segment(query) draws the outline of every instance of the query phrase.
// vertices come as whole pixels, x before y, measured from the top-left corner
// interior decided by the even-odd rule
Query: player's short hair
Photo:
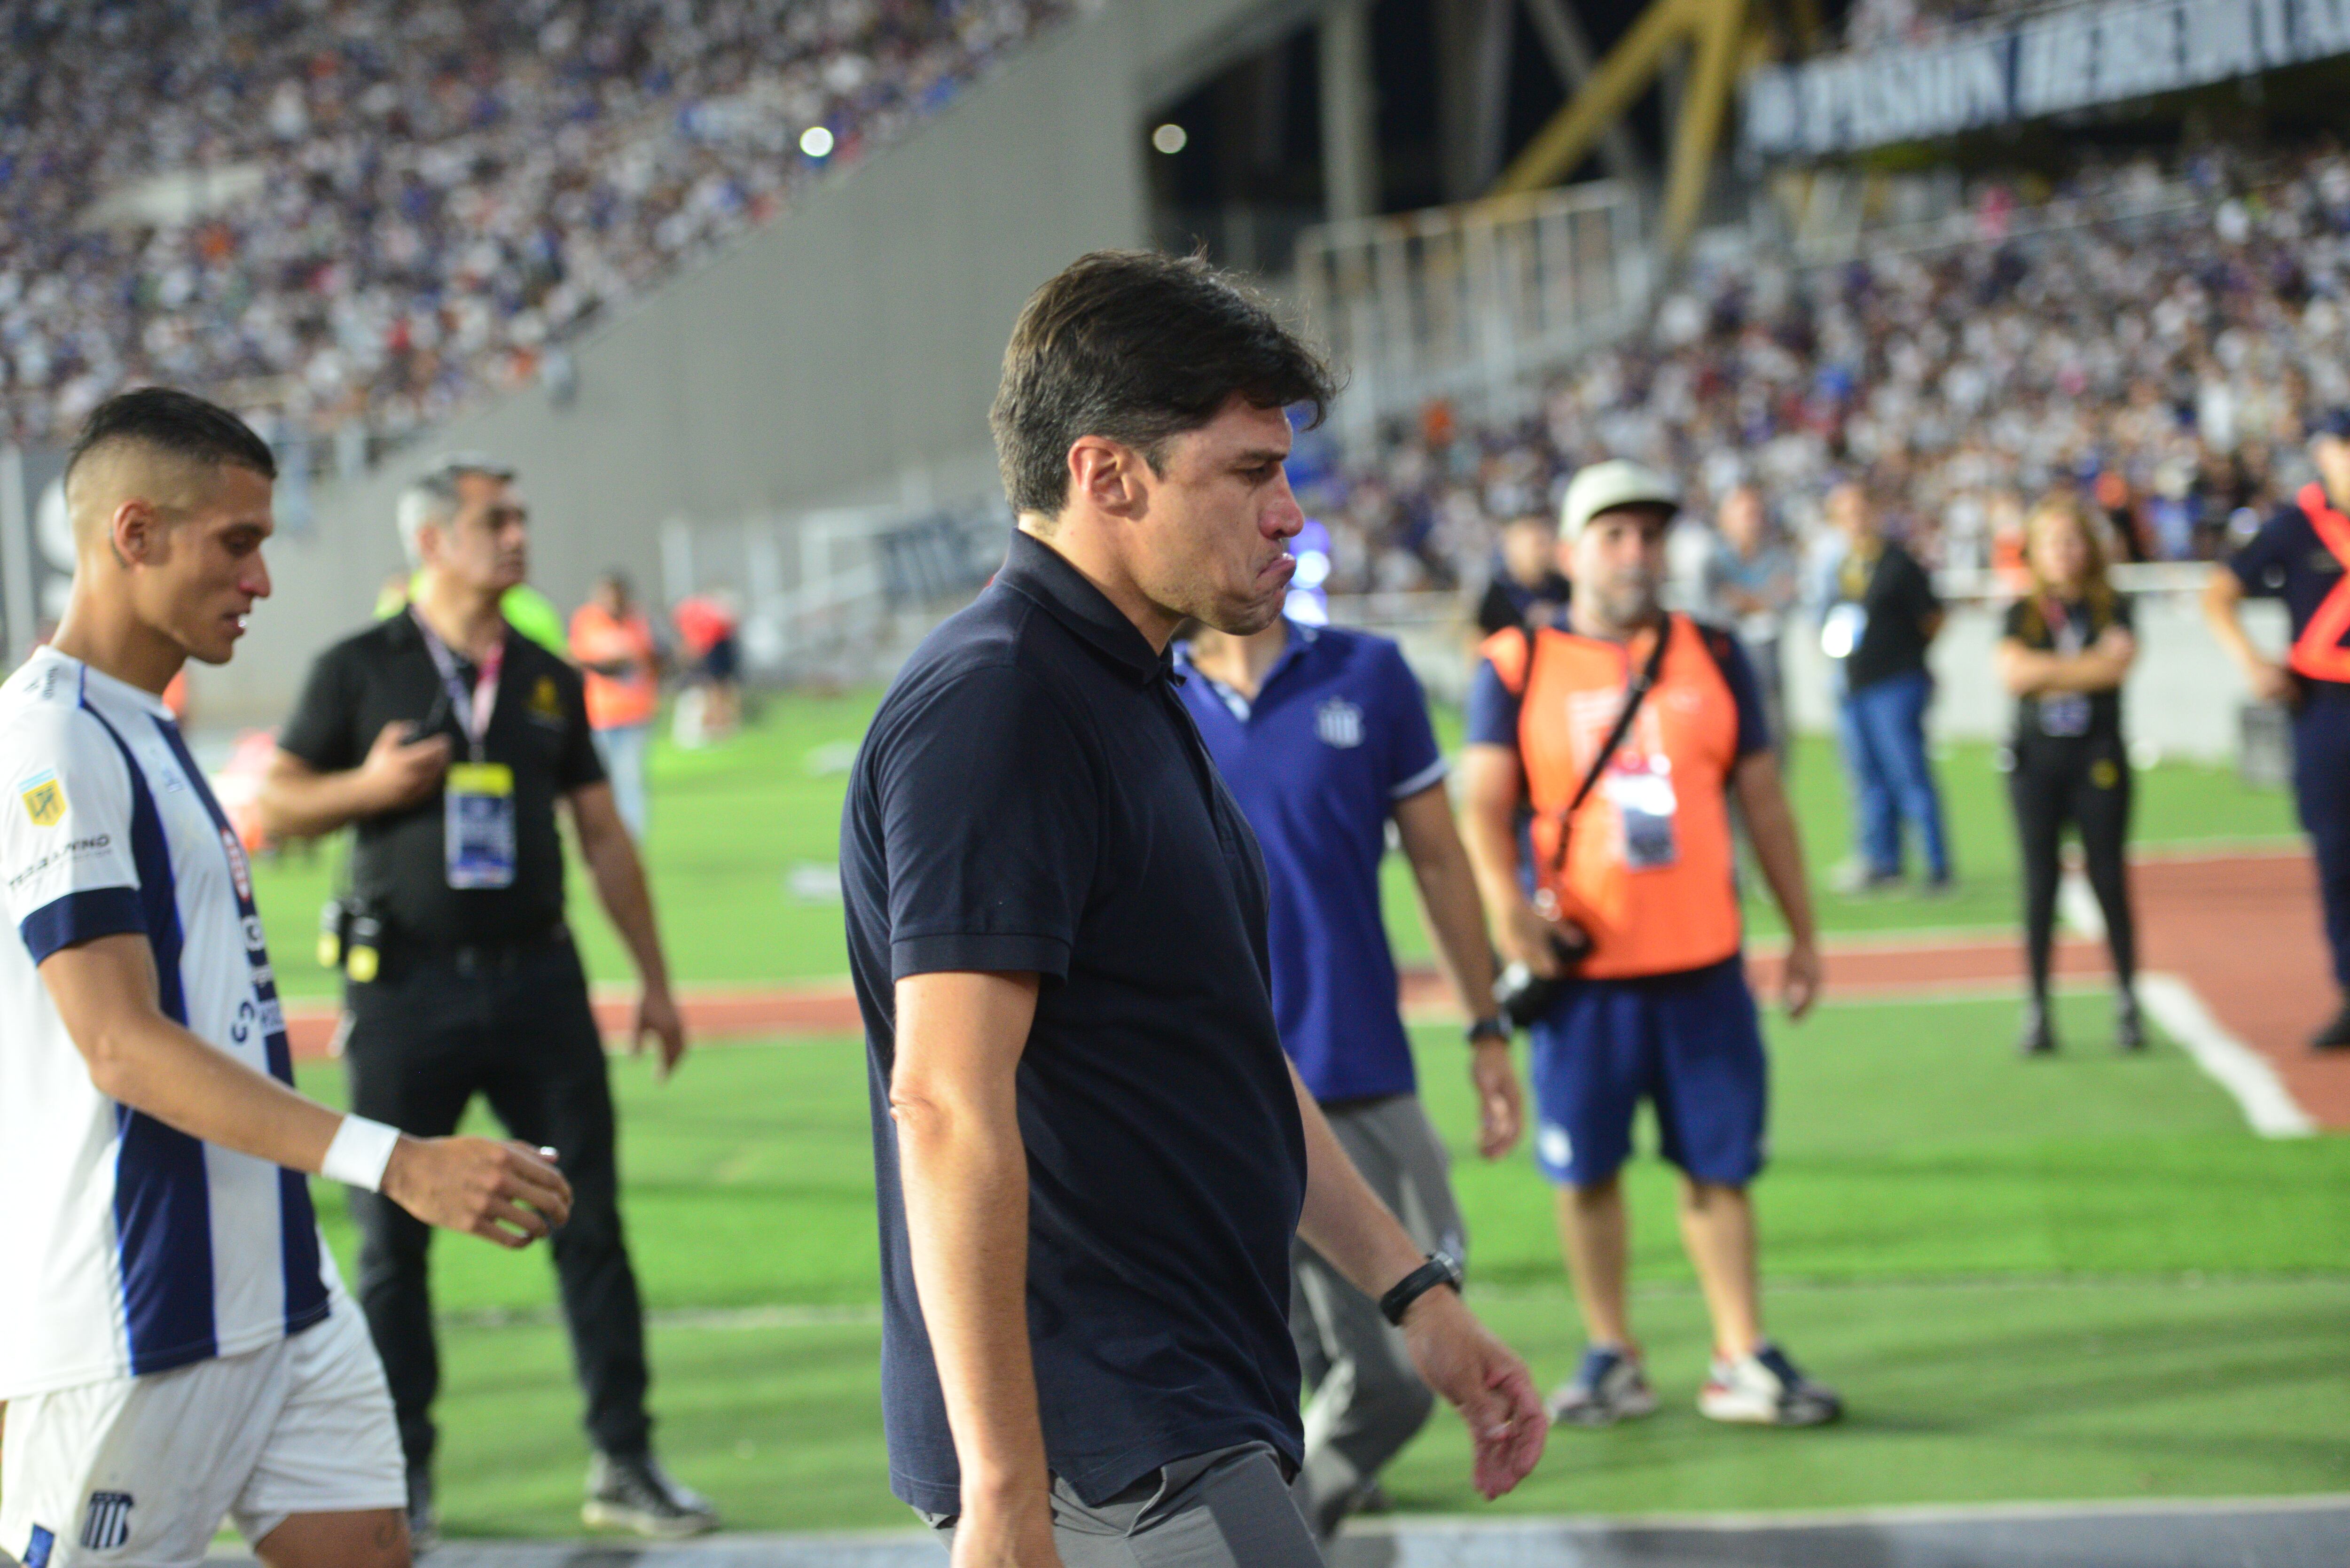
[[[95,452],[120,443],[135,443],[210,469],[233,464],[275,481],[278,464],[267,443],[236,413],[193,394],[166,387],[147,387],[112,396],[98,405],[88,417],[68,454],[63,475],[69,489],[75,470]]]
[[[1262,410],[1310,404],[1318,424],[1336,389],[1331,370],[1315,350],[1282,326],[1263,300],[1198,256],[1179,258],[1144,252],[1100,251],[1082,257],[1032,295],[1014,328],[990,417],[1004,488],[1015,512],[1057,516],[1066,504],[1068,449],[1081,437],[1097,434],[1136,448],[1158,472],[1167,441],[1209,423],[1235,393]]]
[[[461,499],[461,480],[478,474],[504,483],[515,479],[516,469],[484,454],[471,452],[445,454],[400,491],[395,505],[398,532],[411,566],[421,565],[420,537],[422,529],[445,522],[455,513]]]

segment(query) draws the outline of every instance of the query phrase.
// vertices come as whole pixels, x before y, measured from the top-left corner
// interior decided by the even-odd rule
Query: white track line
[[[2085,877],[2078,869],[2067,867],[2062,875],[2058,893],[2058,915],[2063,924],[2086,940],[2103,941],[2107,935],[2103,912]]]
[[[2227,1030],[2214,1018],[2191,985],[2179,975],[2149,972],[2140,977],[2138,991],[2143,1004],[2158,1023],[2187,1051],[2199,1067],[2234,1098],[2252,1129],[2261,1137],[2281,1138],[2314,1136],[2315,1124],[2286,1091],[2268,1061]]]

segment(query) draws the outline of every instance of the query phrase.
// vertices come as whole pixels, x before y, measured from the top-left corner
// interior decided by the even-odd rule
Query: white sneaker
[[[1806,1377],[1781,1349],[1766,1342],[1752,1354],[1733,1362],[1716,1358],[1698,1402],[1700,1415],[1716,1421],[1791,1427],[1814,1426],[1835,1421],[1844,1413],[1841,1398],[1835,1391]]]
[[[1620,1420],[1651,1415],[1658,1407],[1658,1398],[1647,1382],[1639,1362],[1625,1349],[1610,1346],[1592,1346],[1587,1348],[1575,1377],[1555,1392],[1546,1408],[1554,1423],[1594,1428],[1612,1425]]]

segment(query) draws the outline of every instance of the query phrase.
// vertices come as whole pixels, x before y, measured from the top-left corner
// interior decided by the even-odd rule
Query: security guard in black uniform
[[[564,867],[555,805],[567,803],[603,904],[632,953],[643,984],[635,1039],[659,1038],[664,1074],[686,1049],[642,869],[593,747],[578,672],[505,624],[499,599],[526,575],[526,514],[506,469],[483,458],[448,458],[400,496],[400,533],[420,574],[411,606],[321,654],[281,739],[261,797],[265,826],[279,836],[315,836],[357,823],[348,894],[331,913],[323,952],[348,971],[346,1055],[354,1110],[421,1136],[450,1133],[478,1092],[515,1137],[555,1150],[577,1199],[552,1247],[596,1454],[583,1514],[589,1522],[673,1537],[715,1527],[711,1505],[669,1478],[651,1455],[640,1303],[619,1220],[613,1110],[599,1032],[564,915]],[[427,1282],[427,1231],[390,1203],[356,1191],[350,1200],[362,1237],[358,1294],[385,1366],[409,1466],[411,1532],[432,1534],[431,1405],[440,1380]]]
[[[2345,999],[2338,1014],[2311,1042],[2321,1053],[2350,1049],[2350,410],[2338,410],[2320,420],[2308,447],[2320,481],[2306,486],[2210,579],[2204,596],[2204,609],[2214,635],[2242,668],[2255,697],[2293,708],[2293,779],[2300,817],[2314,850],[2334,978]],[[2237,607],[2245,597],[2281,597],[2288,610],[2293,640],[2284,662],[2273,662],[2251,643],[2238,619]]]

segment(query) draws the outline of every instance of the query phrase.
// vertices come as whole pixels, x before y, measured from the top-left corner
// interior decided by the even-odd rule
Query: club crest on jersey
[[[20,784],[20,795],[29,819],[35,826],[44,827],[53,826],[61,820],[67,806],[61,784],[52,770],[44,770]]]
[[[241,902],[250,902],[253,897],[247,859],[234,834],[230,828],[224,826],[219,831],[231,870],[236,894]]]
[[[1348,749],[1360,746],[1365,739],[1362,709],[1343,698],[1333,697],[1320,705],[1315,713],[1315,732],[1325,743],[1335,748]]]
[[[80,1540],[84,1548],[93,1551],[109,1551],[118,1549],[127,1543],[130,1533],[130,1514],[134,1501],[130,1494],[114,1491],[98,1491],[91,1494]]]
[[[551,677],[541,677],[536,683],[529,702],[529,710],[535,717],[560,722],[563,714],[556,685]]]

